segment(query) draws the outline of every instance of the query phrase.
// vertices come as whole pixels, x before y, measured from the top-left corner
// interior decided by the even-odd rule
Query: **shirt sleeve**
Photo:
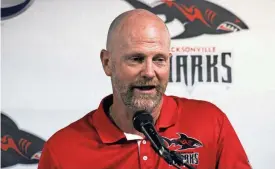
[[[216,165],[218,169],[252,169],[247,156],[243,147],[233,127],[225,114],[223,114],[223,120],[220,133],[218,140],[217,162],[217,165]]]
[[[52,151],[51,151],[48,143],[45,143],[43,148],[41,156],[39,161],[38,168],[39,169],[60,169],[60,166],[59,168],[55,157]]]

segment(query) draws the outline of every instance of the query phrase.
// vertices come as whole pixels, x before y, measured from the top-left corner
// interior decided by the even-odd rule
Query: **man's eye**
[[[131,60],[135,62],[142,62],[143,61],[143,57],[133,57],[129,60]]]
[[[165,62],[165,59],[161,57],[154,59],[154,61],[161,62]]]

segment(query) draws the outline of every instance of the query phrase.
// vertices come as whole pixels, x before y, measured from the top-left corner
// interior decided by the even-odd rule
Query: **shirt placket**
[[[151,146],[150,142],[147,140],[142,140],[140,144],[139,150],[140,150],[139,154],[139,158],[140,164],[141,169],[154,169],[154,153],[155,153],[152,147]]]

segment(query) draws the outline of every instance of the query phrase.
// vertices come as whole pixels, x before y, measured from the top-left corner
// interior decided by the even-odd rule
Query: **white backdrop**
[[[110,23],[120,13],[134,8],[123,0],[36,0],[26,11],[16,17],[1,22],[2,44],[1,63],[1,109],[13,119],[21,129],[32,132],[46,140],[56,131],[76,120],[97,107],[101,99],[111,92],[111,84],[109,78],[105,76],[100,61],[100,50],[105,47],[107,31]],[[273,163],[275,154],[275,111],[274,107],[275,99],[275,71],[274,67],[275,59],[275,19],[274,14],[275,0],[249,1],[227,0],[212,0],[212,2],[227,9],[237,15],[249,26],[248,30],[222,35],[203,35],[195,38],[176,40],[172,40],[172,46],[214,46],[220,51],[232,51],[232,71],[233,83],[229,85],[200,83],[194,86],[191,93],[187,90],[183,83],[169,83],[166,94],[212,101],[226,113],[234,127],[248,155],[254,169],[274,169]],[[14,169],[32,169],[38,166],[15,165]],[[180,24],[176,22],[168,26],[171,31]],[[147,3],[153,2],[148,0]]]

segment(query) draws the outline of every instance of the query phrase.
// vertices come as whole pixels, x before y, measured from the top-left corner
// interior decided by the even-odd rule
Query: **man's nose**
[[[144,63],[141,75],[143,77],[149,78],[153,78],[155,77],[155,73],[154,66],[153,62],[149,60],[145,60],[147,61],[145,62]]]

